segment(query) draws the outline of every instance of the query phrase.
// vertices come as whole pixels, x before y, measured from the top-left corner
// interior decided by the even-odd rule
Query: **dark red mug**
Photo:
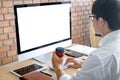
[[[57,47],[55,51],[56,55],[61,58],[64,54],[64,48],[62,47]]]

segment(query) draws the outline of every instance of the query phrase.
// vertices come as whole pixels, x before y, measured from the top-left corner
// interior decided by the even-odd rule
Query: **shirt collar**
[[[113,40],[118,37],[120,37],[120,30],[115,30],[117,31],[113,31],[109,33],[104,37],[103,38],[99,43],[99,46],[102,46]]]

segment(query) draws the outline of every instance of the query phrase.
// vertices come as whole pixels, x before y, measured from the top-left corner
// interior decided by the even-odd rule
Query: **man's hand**
[[[53,67],[54,69],[59,68],[60,68],[63,61],[64,56],[60,58],[57,56],[55,52],[53,54],[52,61]]]
[[[65,64],[71,63],[72,62],[74,64],[68,65],[69,68],[73,68],[77,69],[81,67],[83,63],[83,60],[78,59],[74,58],[69,58],[67,59]]]

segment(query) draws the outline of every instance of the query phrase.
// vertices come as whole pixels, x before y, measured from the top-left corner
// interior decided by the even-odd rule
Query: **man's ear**
[[[98,22],[100,26],[104,26],[105,25],[105,21],[101,16],[99,19],[98,17]]]

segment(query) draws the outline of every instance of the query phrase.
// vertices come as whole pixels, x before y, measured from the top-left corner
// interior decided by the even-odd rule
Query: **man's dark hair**
[[[107,21],[108,25],[111,30],[116,30],[120,29],[120,0],[97,0],[93,3],[92,10],[92,14],[94,14],[94,16],[95,14],[97,21],[99,17],[101,17],[105,20]]]

